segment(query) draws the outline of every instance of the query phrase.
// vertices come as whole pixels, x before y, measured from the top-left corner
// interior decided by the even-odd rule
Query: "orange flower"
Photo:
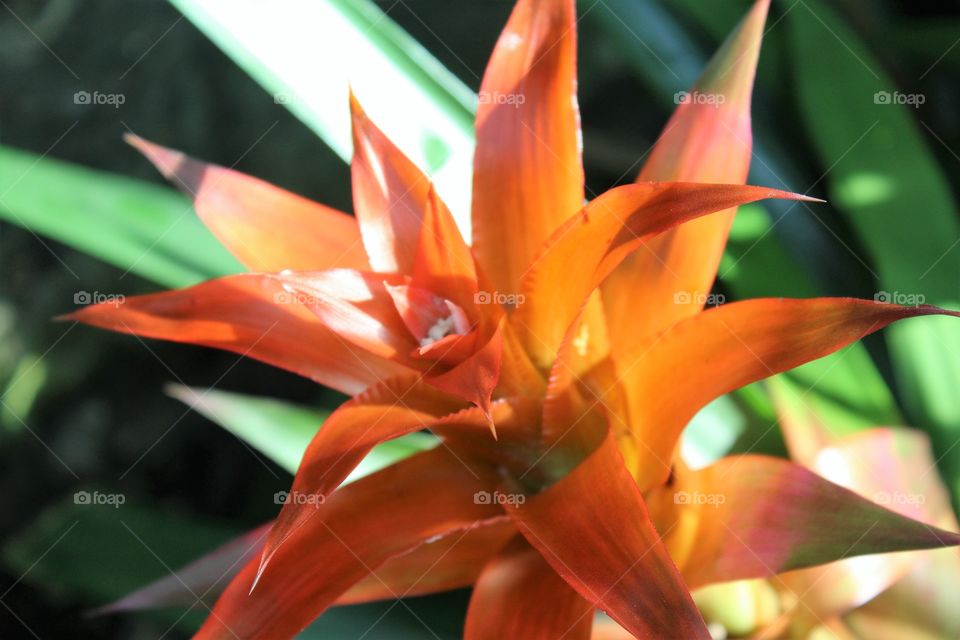
[[[290,370],[354,396],[324,423],[305,454],[290,494],[323,500],[289,500],[268,532],[262,551],[235,575],[196,637],[286,638],[294,635],[330,606],[474,585],[465,638],[590,638],[594,610],[600,608],[635,637],[710,638],[687,587],[805,567],[854,554],[959,544],[960,537],[887,511],[787,461],[753,456],[723,462],[697,474],[672,474],[680,433],[696,411],[721,394],[834,351],[898,319],[947,312],[928,306],[909,308],[850,299],[754,299],[703,311],[736,206],[767,198],[813,200],[802,195],[743,185],[750,159],[750,95],[768,1],[759,0],[673,117],[634,184],[614,188],[585,203],[576,84],[575,0],[519,0],[487,66],[478,113],[470,247],[425,175],[398,151],[352,100],[354,151],[352,170],[355,219],[232,171],[207,165],[139,139],[132,140],[161,170],[193,194],[200,218],[252,272],[111,305],[84,308],[74,319],[128,333],[232,350]],[[443,444],[341,488],[340,484],[373,446],[422,428],[434,431]]]

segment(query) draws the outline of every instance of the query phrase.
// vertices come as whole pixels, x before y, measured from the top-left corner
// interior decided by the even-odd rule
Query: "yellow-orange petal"
[[[574,0],[519,0],[497,43],[483,79],[477,115],[472,208],[473,247],[481,267],[497,291],[508,294],[516,293],[522,276],[548,236],[580,209],[584,201],[579,112],[576,100],[576,26]]]
[[[522,290],[523,299],[510,318],[534,362],[545,371],[551,366],[563,337],[590,294],[627,254],[641,247],[654,236],[695,218],[738,205],[767,198],[811,200],[805,196],[762,187],[669,182],[628,185],[611,189],[589,203],[580,214],[568,221],[552,236],[524,278]]]
[[[750,112],[751,92],[770,0],[757,0],[753,8],[717,53],[670,119],[639,174],[638,181],[680,181],[742,184],[746,180],[752,154],[752,141]],[[623,349],[629,349],[645,338],[700,310],[712,286],[736,209],[732,208],[713,216],[688,222],[650,241],[644,249],[629,256],[605,281],[602,288],[608,324],[613,342]],[[678,301],[673,298],[677,292],[688,293]]]
[[[666,481],[670,472],[670,462],[683,429],[698,410],[717,397],[751,383],[829,354],[895,321],[918,316],[955,313],[929,306],[907,307],[848,298],[782,299],[755,299],[732,303],[713,308],[682,321],[618,358],[618,383],[628,390],[627,415],[622,418],[638,442],[636,468],[632,469],[641,488],[647,490]]]

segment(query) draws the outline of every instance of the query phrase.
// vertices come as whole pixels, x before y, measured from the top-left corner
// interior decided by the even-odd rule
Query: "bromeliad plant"
[[[751,154],[750,97],[768,1],[760,0],[717,55],[659,138],[634,185],[619,186],[585,202],[576,83],[576,20],[573,0],[518,0],[486,71],[476,123],[471,245],[423,173],[402,155],[351,98],[354,147],[352,178],[355,218],[253,179],[136,138],[130,141],[194,197],[198,215],[251,272],[191,287],[83,309],[72,318],[116,331],[227,349],[294,371],[352,396],[321,428],[304,455],[287,502],[259,545],[253,533],[244,540],[260,550],[232,578],[196,637],[284,638],[293,636],[330,606],[473,586],[466,638],[590,638],[594,609],[602,609],[636,638],[710,637],[687,588],[728,580],[766,576],[862,554],[960,544],[960,537],[891,512],[788,461],[758,456],[734,457],[688,474],[676,448],[688,420],[710,400],[749,383],[826,355],[898,319],[949,312],[848,299],[755,299],[703,311],[736,206],[769,197],[809,202],[809,197],[744,184]],[[438,435],[442,444],[346,486],[340,483],[376,444],[425,428]]]

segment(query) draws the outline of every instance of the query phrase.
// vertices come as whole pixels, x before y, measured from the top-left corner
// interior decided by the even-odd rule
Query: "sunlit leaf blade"
[[[875,267],[880,295],[956,308],[960,303],[960,253],[957,249],[960,232],[955,199],[924,138],[935,142],[940,134],[923,128],[923,107],[917,103],[934,99],[897,88],[854,32],[823,2],[813,0],[789,17],[793,62],[799,89],[796,94],[809,136],[820,156],[832,202],[847,219],[868,253],[863,259]],[[911,423],[933,429],[934,439],[944,456],[940,464],[952,476],[954,494],[959,489],[960,449],[952,447],[960,433],[960,423],[956,409],[956,391],[960,386],[960,329],[937,318],[892,329],[888,336],[892,359]]]
[[[351,84],[369,114],[417,165],[431,172],[440,194],[451,207],[465,236],[469,238],[470,181],[472,157],[472,112],[475,102],[474,94],[370,0],[291,0],[277,4],[223,0],[171,0],[186,16],[262,86],[320,136],[346,162],[351,156],[348,98],[348,88]]]
[[[171,189],[78,166],[7,147],[0,147],[0,217],[26,229],[33,234],[47,236],[100,258],[122,269],[171,287],[184,286],[214,277],[242,271],[241,265],[222,247],[198,220],[188,199]]]
[[[269,398],[264,398],[210,389],[195,389],[179,385],[169,385],[166,390],[169,395],[180,400],[212,421],[229,431],[290,473],[295,473],[301,457],[314,434],[330,413],[326,411],[314,410]]]

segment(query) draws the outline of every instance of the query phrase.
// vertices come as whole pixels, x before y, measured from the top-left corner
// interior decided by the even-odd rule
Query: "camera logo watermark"
[[[676,291],[673,296],[674,304],[682,305],[697,304],[701,306],[718,306],[723,304],[727,301],[725,295],[718,293],[705,293],[697,291]]]
[[[74,504],[92,506],[110,506],[118,508],[125,503],[126,499],[125,495],[121,493],[102,493],[98,491],[88,492],[90,491],[77,491],[73,496]]]
[[[710,493],[679,491],[674,494],[674,503],[678,505],[709,505],[718,508],[727,501],[724,494],[718,493]]]
[[[287,492],[289,491],[279,491],[274,494],[274,503],[280,505],[291,504],[318,507],[325,503],[326,498],[323,494],[315,493],[305,493],[297,491]]]
[[[90,92],[81,90],[74,93],[73,98],[74,104],[81,105],[109,105],[117,109],[126,102],[125,94],[119,93],[102,93],[98,91]]]
[[[694,91],[693,92],[681,91],[674,94],[674,102],[678,105],[686,104],[705,105],[711,106],[718,108],[726,102],[725,94]]]
[[[117,308],[125,302],[125,296],[121,294],[108,294],[97,291],[90,292],[86,291],[76,291],[73,298],[75,304],[80,305],[102,304],[107,303],[112,304]]]
[[[874,302],[882,304],[895,304],[903,306],[919,306],[925,303],[925,295],[917,293],[907,293],[896,291],[891,292],[885,291],[879,291],[874,294]]]
[[[308,306],[315,306],[321,304],[322,300],[316,296],[293,290],[286,290],[274,294],[274,303],[282,305],[295,304],[300,304]]]
[[[526,501],[526,496],[522,494],[505,493],[498,491],[491,492],[485,491],[479,491],[474,494],[474,503],[480,505],[523,505]]]
[[[884,91],[878,91],[873,95],[874,104],[881,105],[903,105],[918,108],[926,102],[925,94],[920,93],[916,94],[908,94],[897,91],[892,92]]]

